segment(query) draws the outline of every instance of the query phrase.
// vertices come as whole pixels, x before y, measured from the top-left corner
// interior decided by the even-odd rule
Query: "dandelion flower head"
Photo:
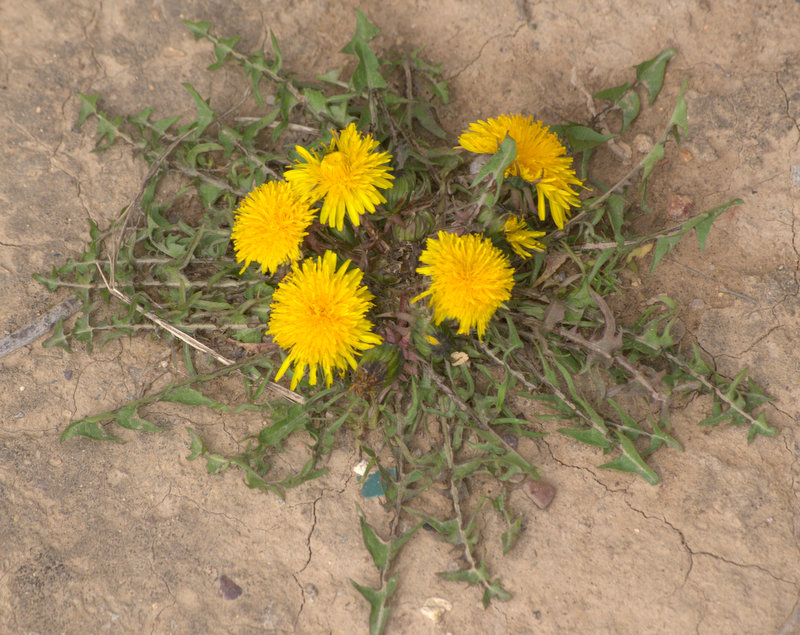
[[[429,289],[415,298],[414,302],[427,295],[434,312],[434,323],[438,325],[445,319],[451,318],[459,321],[458,334],[467,334],[474,326],[481,340],[490,319],[502,303],[510,298],[513,285],[513,270],[506,256],[485,237],[475,234],[461,236],[440,231],[437,238],[429,238],[419,261],[426,266],[418,267],[417,272],[431,278]]]
[[[372,332],[372,325],[365,315],[372,306],[372,295],[361,283],[363,273],[357,269],[348,270],[351,261],[346,261],[337,269],[337,255],[327,250],[323,256],[294,265],[292,271],[278,286],[273,295],[268,333],[279,346],[289,353],[275,376],[277,382],[291,366],[295,366],[290,386],[293,390],[309,368],[311,386],[316,384],[319,367],[329,387],[332,383],[334,370],[357,367],[355,356],[381,342],[382,338]]]
[[[390,172],[391,155],[386,152],[374,152],[379,144],[371,135],[362,136],[353,122],[338,133],[334,133],[332,141],[321,157],[300,146],[295,147],[301,158],[283,174],[299,194],[309,199],[312,204],[324,198],[319,220],[341,231],[346,213],[355,227],[359,225],[361,216],[368,212],[373,214],[377,205],[387,202],[379,190],[391,188],[394,177]]]
[[[523,258],[528,258],[532,255],[527,251],[531,249],[541,251],[545,250],[545,245],[535,239],[544,236],[547,232],[529,230],[525,221],[520,219],[514,215],[510,215],[507,220],[503,228],[505,238],[512,250]]]
[[[562,229],[571,207],[577,206],[579,202],[578,195],[572,186],[583,186],[572,168],[572,159],[566,155],[566,150],[555,133],[550,132],[548,127],[530,117],[516,115],[504,115],[473,123],[459,137],[459,146],[476,153],[496,153],[507,135],[514,139],[517,149],[517,156],[506,171],[505,176],[516,175],[536,185],[538,196],[538,212],[540,220],[545,220],[545,198],[549,204],[550,214],[558,228]]]
[[[278,266],[287,262],[294,262],[300,258],[300,246],[315,215],[307,202],[298,197],[287,182],[271,181],[258,187],[245,198],[234,213],[234,223],[231,234],[236,254],[237,262],[244,262],[240,274],[254,261],[260,264],[262,273],[274,273]]]

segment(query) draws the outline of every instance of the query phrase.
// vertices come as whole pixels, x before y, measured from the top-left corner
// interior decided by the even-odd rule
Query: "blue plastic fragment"
[[[381,476],[380,471],[375,471],[368,476],[364,481],[361,490],[362,496],[365,498],[371,498],[385,495],[385,491],[386,481]],[[384,471],[389,474],[392,479],[396,479],[397,473],[396,468],[390,468]]]

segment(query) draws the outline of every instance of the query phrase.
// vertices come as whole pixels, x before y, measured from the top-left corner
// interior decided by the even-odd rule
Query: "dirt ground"
[[[584,95],[631,78],[631,67],[671,45],[676,49],[660,104],[649,109],[626,138],[636,160],[635,134],[660,135],[683,77],[688,77],[689,135],[650,181],[655,226],[668,226],[665,203],[674,193],[691,197],[697,212],[739,196],[745,203],[716,222],[703,255],[693,238],[685,240],[651,278],[630,276],[624,292],[642,301],[664,291],[679,301],[683,329],[730,375],[746,365],[776,399],[767,414],[781,435],[746,444],[746,430],[697,428],[710,404],[698,398],[674,418],[674,433],[685,450],[660,452],[652,462],[662,481],[655,487],[629,476],[595,469],[603,457],[556,434],[524,449],[558,491],[551,508],[540,511],[518,490],[510,502],[527,520],[517,547],[504,558],[492,541],[486,557],[515,597],[482,609],[479,590],[440,580],[435,573],[452,567],[458,554],[424,531],[411,541],[398,560],[399,581],[389,633],[800,633],[800,387],[798,291],[800,188],[800,2],[577,0],[402,0],[324,1],[188,0],[23,0],[0,2],[0,146],[6,149],[0,176],[0,338],[27,324],[67,296],[50,294],[30,277],[79,254],[88,237],[87,216],[106,223],[135,195],[145,168],[123,147],[95,154],[89,132],[74,128],[79,108],[76,92],[101,92],[108,110],[132,113],[152,104],[161,115],[192,111],[192,100],[179,84],[188,80],[217,106],[235,101],[237,87],[224,72],[205,72],[212,59],[208,44],[194,41],[180,19],[211,21],[219,35],[243,35],[242,51],[264,46],[267,27],[279,38],[287,68],[323,73],[343,62],[338,50],[350,39],[358,6],[383,30],[377,46],[412,50],[424,45],[429,60],[442,63],[454,97],[442,120],[453,138],[469,121],[508,112],[531,113],[549,123],[588,118]],[[329,458],[329,475],[289,492],[286,502],[246,489],[237,473],[208,477],[201,462],[187,463],[187,425],[225,442],[261,425],[256,419],[161,405],[148,412],[167,432],[126,435],[121,443],[58,442],[68,421],[122,404],[154,382],[181,375],[168,342],[138,338],[114,343],[93,354],[42,348],[39,340],[0,359],[0,625],[2,633],[253,633],[257,632],[366,633],[367,605],[347,580],[374,585],[378,576],[362,545],[355,504],[380,521],[378,501],[362,499],[352,468],[357,459],[347,441]],[[453,605],[436,623],[419,611],[432,596]],[[610,182],[631,167],[611,154],[599,158]],[[243,589],[236,600],[223,597],[222,575]]]

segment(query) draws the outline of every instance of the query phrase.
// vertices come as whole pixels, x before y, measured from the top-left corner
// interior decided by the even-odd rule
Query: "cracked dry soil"
[[[235,101],[243,87],[233,73],[204,71],[212,59],[208,46],[194,41],[180,19],[209,20],[221,35],[240,34],[245,51],[264,45],[266,27],[275,30],[289,68],[324,73],[343,62],[338,52],[352,33],[356,5],[383,30],[377,46],[414,50],[422,45],[451,81],[453,102],[443,113],[443,124],[454,136],[466,122],[504,112],[526,112],[552,123],[587,118],[585,94],[626,81],[633,65],[670,46],[676,47],[660,102],[645,110],[633,133],[621,139],[638,159],[632,135],[661,131],[683,77],[688,77],[689,134],[679,151],[672,147],[651,182],[652,228],[667,226],[666,203],[672,195],[689,196],[698,211],[740,196],[745,202],[716,222],[703,255],[688,238],[663,263],[654,277],[628,275],[623,288],[631,307],[665,291],[679,302],[686,341],[696,341],[729,376],[745,365],[776,399],[767,414],[781,436],[746,444],[746,430],[697,428],[710,404],[698,398],[674,416],[674,432],[685,451],[662,451],[652,462],[662,480],[655,488],[629,476],[596,470],[603,457],[558,435],[519,446],[558,489],[554,503],[543,512],[516,490],[510,504],[525,517],[525,529],[511,554],[500,556],[497,526],[487,520],[487,559],[515,597],[482,610],[479,591],[436,578],[458,555],[424,531],[406,547],[397,565],[400,578],[389,631],[399,633],[800,633],[800,515],[799,356],[797,215],[800,211],[800,2],[679,1],[660,3],[602,0],[519,1],[409,0],[320,1],[104,0],[0,2],[0,140],[5,153],[0,179],[0,284],[6,299],[0,306],[0,337],[27,324],[66,296],[52,296],[30,277],[79,253],[88,237],[87,215],[104,224],[136,193],[144,170],[123,146],[93,155],[90,132],[76,130],[77,92],[101,92],[109,111],[136,112],[151,104],[162,115],[191,112],[192,104],[179,82],[188,81],[220,108]],[[376,584],[376,572],[363,549],[354,504],[359,503],[378,528],[388,521],[378,502],[362,499],[350,468],[357,461],[347,440],[329,459],[329,475],[290,492],[285,503],[246,488],[236,473],[209,478],[200,463],[187,463],[187,424],[197,428],[223,451],[261,423],[251,418],[160,405],[148,412],[167,432],[130,435],[116,444],[57,440],[68,420],[116,406],[181,374],[168,343],[137,337],[89,354],[29,345],[0,359],[0,633],[366,632],[367,606],[347,580]],[[597,159],[609,183],[630,169],[624,158],[611,153]],[[439,623],[430,622],[418,609],[433,595],[453,603]],[[290,444],[282,461],[288,466],[303,448]]]

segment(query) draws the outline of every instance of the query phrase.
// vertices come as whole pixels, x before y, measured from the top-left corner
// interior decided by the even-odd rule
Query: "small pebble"
[[[459,351],[451,353],[451,359],[453,367],[459,366],[465,364],[469,362],[469,355],[462,351]]]
[[[353,472],[359,476],[363,477],[367,469],[368,465],[368,460],[362,460],[353,467]]]
[[[310,583],[306,583],[304,586],[304,592],[306,596],[310,599],[315,599],[318,595],[318,589],[314,584]]]
[[[654,145],[652,139],[648,135],[644,134],[637,134],[633,140],[633,146],[639,153],[644,154],[648,154],[652,149]]]
[[[63,374],[66,380],[71,380],[71,379],[73,375],[73,371],[68,369],[63,371]]]
[[[230,600],[234,600],[241,596],[242,592],[242,588],[234,582],[227,576],[223,574],[219,579],[219,595],[225,599]]]
[[[429,619],[434,622],[438,622],[444,614],[446,612],[452,610],[452,604],[445,599],[436,597],[431,597],[425,600],[424,605],[420,608],[420,612]]]
[[[512,433],[507,432],[502,435],[503,440],[513,449],[517,451],[518,445],[518,437]]]
[[[675,219],[682,219],[690,215],[694,208],[694,202],[690,197],[683,195],[674,195],[668,200],[665,211],[668,217]]]
[[[540,509],[545,509],[550,505],[554,497],[556,491],[554,486],[546,482],[531,480],[527,482],[527,491],[534,502]]]

